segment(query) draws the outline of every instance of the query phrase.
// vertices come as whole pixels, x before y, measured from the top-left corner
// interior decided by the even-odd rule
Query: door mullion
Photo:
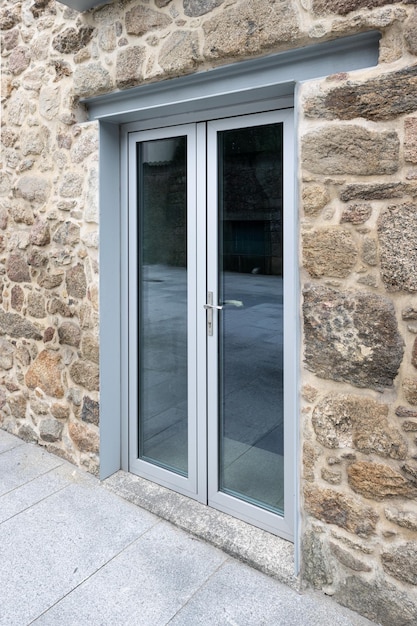
[[[212,318],[212,335],[207,337],[207,451],[208,459],[207,472],[208,498],[209,504],[218,491],[218,469],[219,465],[218,448],[219,435],[218,429],[218,322],[219,310],[214,310]],[[207,169],[206,173],[207,179],[207,290],[212,293],[212,300],[213,304],[218,304],[218,216],[217,205],[218,201],[217,142],[217,133],[211,130],[211,123],[207,123]]]
[[[207,286],[206,265],[207,243],[207,226],[206,222],[207,200],[206,167],[206,123],[197,123],[196,128],[196,145],[195,158],[196,180],[196,272],[197,279],[196,284],[196,326],[197,338],[196,342],[197,348],[197,371],[196,375],[197,385],[197,478],[198,500],[207,504],[207,379],[206,375],[207,359],[207,348],[205,328],[206,324],[206,313],[204,308]]]

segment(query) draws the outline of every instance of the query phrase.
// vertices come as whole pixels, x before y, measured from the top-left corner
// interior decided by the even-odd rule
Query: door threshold
[[[160,517],[195,536],[211,544],[238,559],[298,591],[300,587],[299,580],[295,574],[294,547],[292,543],[258,528],[173,491],[130,473],[120,470],[102,482],[106,488],[132,503]]]

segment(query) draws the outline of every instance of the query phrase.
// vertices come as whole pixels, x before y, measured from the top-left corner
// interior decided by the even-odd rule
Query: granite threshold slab
[[[120,470],[101,482],[105,487],[121,497],[169,522],[196,537],[218,548],[229,555],[266,574],[295,590],[300,592],[300,579],[295,573],[294,545],[288,541],[178,493],[130,473]]]

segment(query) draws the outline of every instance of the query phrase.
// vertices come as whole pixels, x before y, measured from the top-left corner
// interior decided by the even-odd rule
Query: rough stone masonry
[[[78,99],[361,32],[377,28],[382,33],[377,67],[304,83],[299,93],[298,107],[300,264],[302,299],[301,409],[300,416],[301,450],[302,580],[334,597],[337,601],[386,626],[417,625],[417,0],[113,0],[85,13],[78,13],[53,0],[3,0],[0,9],[1,53],[0,264],[0,426],[96,473],[99,465],[99,434],[98,173],[98,125],[87,121]]]

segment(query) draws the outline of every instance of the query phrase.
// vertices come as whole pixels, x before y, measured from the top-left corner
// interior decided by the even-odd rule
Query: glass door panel
[[[284,510],[283,379],[283,322],[282,169],[282,123],[228,130],[218,133],[219,199],[218,204],[219,252],[218,262],[219,280],[219,299],[224,308],[219,317],[218,352],[219,426],[219,486],[221,491],[253,504],[282,515]]]
[[[187,233],[186,136],[138,143],[138,210],[140,217],[138,232],[139,326],[139,458],[186,476],[188,471],[187,428],[188,415],[187,396]]]

